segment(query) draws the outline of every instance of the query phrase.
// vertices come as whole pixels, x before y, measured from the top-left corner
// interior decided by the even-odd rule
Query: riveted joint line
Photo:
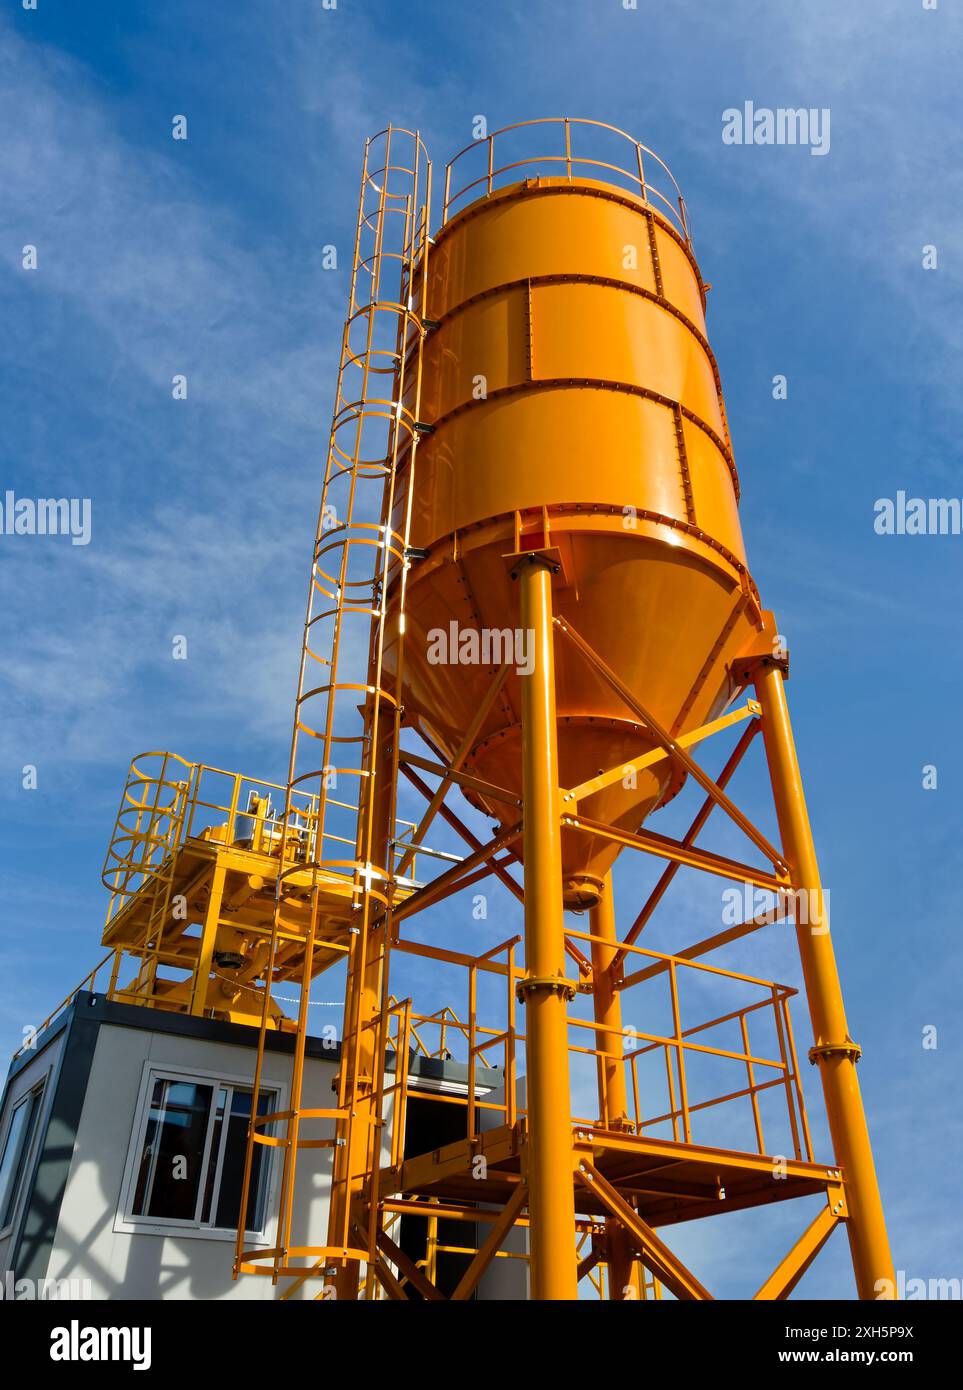
[[[657,292],[660,297],[664,296],[664,287],[655,229],[655,219],[651,212],[646,216],[649,244],[653,271]]]
[[[688,524],[695,526],[697,522],[686,444],[684,434],[682,409],[676,404],[673,408],[673,419],[679,463],[680,475]]]

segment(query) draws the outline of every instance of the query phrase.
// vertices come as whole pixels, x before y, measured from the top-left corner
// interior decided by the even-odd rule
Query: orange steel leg
[[[808,923],[797,909],[797,936],[815,1042],[811,1055],[818,1063],[836,1159],[843,1169],[850,1216],[847,1226],[859,1299],[872,1300],[879,1296],[877,1281],[888,1281],[895,1291],[894,1273],[869,1137],[856,1072],[858,1050],[848,1033],[833,947],[824,913],[819,873],[798,763],[793,741],[782,674],[773,665],[759,667],[754,681],[763,716],[763,733],[784,852],[790,866],[793,888],[808,908]]]
[[[526,1052],[528,1099],[528,1174],[530,1219],[531,1295],[534,1300],[576,1300],[577,1280],[571,1112],[566,1005],[571,989],[565,982],[564,923],[552,612],[550,568],[539,555],[524,557],[518,570],[522,627],[534,636],[534,666],[531,674],[521,678],[523,771],[523,833],[525,876],[525,976],[520,985],[526,1006]]]
[[[604,1055],[598,1058],[599,1102],[600,1119],[605,1128],[618,1130],[629,1128],[627,1093],[623,1050],[621,1002],[611,964],[619,943],[617,938],[611,872],[605,876],[601,898],[590,911],[590,927],[595,1021],[611,1031],[598,1030],[596,1046]],[[639,1262],[633,1258],[631,1242],[625,1228],[612,1216],[606,1219],[606,1255],[609,1277],[609,1297],[613,1300],[642,1297],[642,1272]]]
[[[362,1197],[365,1180],[372,1166],[371,1134],[376,1094],[376,1070],[382,1063],[376,1043],[375,1026],[380,1007],[384,960],[384,924],[367,932],[365,958],[350,969],[346,990],[341,1066],[347,1073],[340,1080],[343,1098],[337,1102],[351,1108],[353,1122],[348,1126],[344,1144],[336,1148],[329,1220],[328,1243],[335,1248],[340,1242],[357,1248],[358,1240],[354,1235],[355,1224],[365,1227],[365,1209]],[[334,1284],[337,1300],[352,1301],[358,1299],[360,1267],[357,1261],[345,1261],[337,1266]],[[357,1049],[357,1066],[353,1058]]]
[[[345,995],[339,1104],[351,1110],[351,1122],[338,1132],[345,1142],[335,1149],[334,1179],[329,1216],[328,1244],[335,1247],[342,1242],[357,1248],[356,1228],[365,1236],[371,1216],[365,1193],[370,1186],[372,1169],[379,1163],[377,1074],[384,1069],[384,1048],[379,1026],[388,960],[387,922],[374,901],[369,901],[349,961]],[[392,820],[392,752],[394,729],[382,719],[376,737],[379,746],[372,786],[373,802],[370,811],[369,839],[363,830],[358,857],[387,866],[390,856],[388,828]],[[345,1261],[338,1269],[334,1282],[336,1298],[343,1301],[358,1300],[361,1269],[357,1261]]]

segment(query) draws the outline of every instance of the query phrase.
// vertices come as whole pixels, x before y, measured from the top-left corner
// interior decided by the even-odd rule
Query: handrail
[[[645,1031],[628,1025],[617,1032],[608,1024],[574,1016],[568,1018],[570,1054],[611,1061],[614,1050],[628,1070],[627,1085],[631,1114],[627,1118],[632,1132],[640,1136],[668,1123],[674,1139],[692,1143],[692,1118],[731,1102],[749,1100],[757,1154],[766,1154],[758,1096],[768,1090],[783,1090],[793,1153],[797,1159],[814,1159],[789,1011],[789,1001],[799,993],[795,988],[748,974],[631,944],[625,945],[625,952],[659,961],[666,967],[650,981],[668,980],[672,1020],[671,1032]],[[444,1056],[451,1033],[460,1038],[469,1070],[467,1096],[434,1095],[439,1102],[465,1105],[467,1138],[477,1138],[479,1113],[485,1111],[501,1113],[508,1125],[527,1112],[516,1096],[516,1055],[527,1039],[516,1027],[516,984],[524,972],[514,964],[516,937],[478,957],[442,952],[448,963],[465,969],[468,979],[468,1009],[461,1017],[447,1004],[430,1015],[410,1014],[411,1038],[425,1056]],[[759,990],[761,995],[715,1016],[683,1025],[679,980],[713,977],[720,987]],[[689,1058],[695,1055],[726,1065],[735,1063],[745,1069],[746,1085],[696,1098],[690,1095]],[[506,987],[505,1019],[490,1025],[479,1020],[476,988],[479,971],[504,975]],[[650,1114],[640,1076],[640,1059],[660,1050],[664,1057],[667,1104]],[[477,1063],[490,1067],[489,1052],[503,1050],[504,1099],[476,1095]],[[750,1044],[749,1022],[755,1017],[772,1016],[777,1055],[764,1055]],[[711,1041],[704,1035],[727,1024],[737,1030],[739,1045],[726,1046]],[[420,1034],[426,1026],[439,1029],[440,1045],[432,1052]],[[598,1119],[573,1116],[573,1124],[599,1130]],[[591,933],[568,930],[567,937],[591,944]],[[407,940],[400,943],[408,954],[422,954],[418,943]],[[577,1039],[579,1031],[593,1034],[592,1044],[582,1045]],[[424,955],[438,956],[437,948],[425,948]]]
[[[673,1022],[672,1036],[649,1033],[631,1027],[622,1029],[622,1057],[630,1071],[635,1133],[670,1121],[674,1140],[680,1138],[678,1121],[682,1121],[683,1142],[691,1142],[691,1115],[742,1098],[749,1098],[756,1141],[756,1152],[765,1155],[764,1138],[756,1095],[774,1087],[784,1087],[788,1119],[795,1157],[812,1161],[813,1155],[788,1005],[798,991],[792,987],[696,960],[673,956],[631,944],[623,946],[627,953],[648,956],[665,964],[668,972]],[[679,970],[692,970],[763,991],[761,998],[684,1029],[682,1025],[678,983]],[[746,1087],[693,1103],[689,1099],[686,1052],[743,1063],[748,1081]],[[643,1117],[638,1076],[638,1058],[660,1048],[664,1054],[669,1108],[662,1113]],[[748,1017],[771,1008],[779,1055],[776,1059],[755,1055],[749,1046]],[[738,1024],[742,1042],[742,1051],[691,1041],[695,1036],[729,1023]],[[569,1019],[570,1026],[587,1028],[613,1037],[612,1028],[588,1021]],[[758,1066],[777,1072],[773,1079],[758,1081],[754,1072]],[[600,1048],[569,1048],[599,1058],[611,1054]],[[625,1050],[626,1038],[646,1044],[630,1052]],[[570,932],[571,938],[591,943],[590,933]],[[664,979],[663,973],[649,978]]]
[[[456,154],[446,167],[442,219],[443,226],[455,212],[463,210],[470,195],[486,196],[511,181],[505,177],[530,166],[549,166],[570,181],[575,177],[591,177],[598,171],[617,176],[618,181],[669,222],[690,247],[691,239],[687,209],[680,187],[667,165],[656,153],[616,126],[595,120],[569,117],[543,117],[506,126],[477,139]],[[512,132],[541,126],[561,126],[565,135],[561,152],[535,154],[496,165],[495,142]],[[589,143],[589,136],[603,131],[626,142],[632,149],[631,167],[575,151],[572,139],[573,129]],[[487,147],[487,163],[484,173],[452,190],[452,170],[473,152]],[[649,175],[653,162],[657,167],[656,184]],[[663,189],[656,185],[667,180]]]
[[[153,881],[159,890],[168,879],[173,854],[190,838],[212,838],[231,844],[249,841],[253,849],[298,861],[317,850],[320,797],[314,793],[292,790],[288,822],[283,821],[286,785],[207,764],[192,763],[175,753],[147,750],[131,760],[100,878],[111,894],[107,915],[108,924],[126,903]],[[330,829],[320,832],[323,842],[354,847],[354,839]],[[396,816],[396,837],[400,845],[416,823]],[[327,805],[356,815],[357,805],[327,794]],[[419,846],[423,855],[432,852]],[[413,878],[418,858],[412,864]]]

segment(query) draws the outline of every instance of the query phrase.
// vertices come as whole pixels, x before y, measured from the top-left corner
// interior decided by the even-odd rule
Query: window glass
[[[130,1215],[217,1229],[235,1230],[239,1214],[252,1090],[223,1083],[155,1076],[151,1083],[149,1109],[135,1181]],[[245,1229],[259,1232],[264,1226],[270,1152],[259,1144],[254,1150]],[[269,1114],[276,1106],[276,1093],[261,1091],[258,1114]]]
[[[234,1088],[227,1132],[217,1211],[216,1225],[220,1227],[234,1227],[238,1223],[246,1148],[246,1136],[251,1110],[252,1092]],[[262,1179],[262,1165],[267,1149],[262,1145],[255,1145],[252,1160],[252,1170],[246,1217],[246,1229],[259,1230],[263,1227],[264,1183]],[[274,1101],[273,1095],[262,1092],[259,1097],[258,1115],[269,1114]]]
[[[218,1088],[218,1095],[213,1128],[211,1150],[212,1160],[208,1165],[204,1201],[201,1218],[202,1224],[209,1224],[214,1195],[215,1184],[218,1168],[218,1160],[223,1140],[224,1115],[228,1102],[228,1089],[222,1086]]]
[[[0,1161],[0,1229],[5,1228],[12,1221],[21,1180],[26,1165],[43,1087],[33,1089],[17,1103],[12,1113]]]
[[[189,1081],[157,1078],[154,1083],[149,1116],[134,1197],[133,1214],[187,1221],[195,1219],[213,1090],[213,1086]]]

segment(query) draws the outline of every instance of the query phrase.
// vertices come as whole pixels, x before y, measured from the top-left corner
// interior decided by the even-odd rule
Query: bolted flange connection
[[[529,994],[544,990],[558,993],[569,1001],[574,1000],[578,985],[562,976],[528,976],[518,981],[516,985],[516,997],[520,1003],[525,1004]]]
[[[828,1057],[836,1055],[848,1056],[854,1063],[858,1062],[862,1054],[860,1045],[848,1037],[843,1043],[830,1043],[812,1046],[807,1054],[810,1062],[814,1066],[820,1057]]]
[[[514,562],[510,572],[511,580],[517,580],[522,565],[541,565],[548,569],[554,576],[561,572],[561,564],[551,555],[544,551],[528,551],[520,555],[512,555],[508,557]]]

